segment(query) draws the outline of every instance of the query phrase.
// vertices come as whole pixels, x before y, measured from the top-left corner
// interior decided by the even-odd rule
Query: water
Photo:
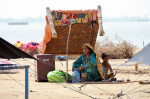
[[[120,38],[124,40],[126,40],[131,43],[135,45],[139,48],[142,48],[143,46],[143,40],[146,46],[149,42],[150,44],[150,22],[104,22],[103,24],[105,33],[107,33],[104,35],[109,36],[109,38],[113,41],[115,41],[115,37],[116,35]],[[104,37],[98,37],[98,40],[102,41]]]
[[[77,69],[75,69],[72,75],[72,83],[79,83],[80,81],[80,75]]]
[[[29,25],[8,25],[8,23],[0,23],[0,37],[1,37],[13,44],[14,43],[19,40],[28,41],[32,41],[30,40],[34,41],[39,42],[43,40],[45,25],[44,21],[43,23],[29,23]]]
[[[107,37],[108,35],[111,40],[115,41],[115,38],[116,34],[120,38],[124,40],[126,40],[140,48],[144,47],[143,46],[143,40],[145,43],[145,45],[149,43],[150,41],[150,22],[103,22],[104,30],[106,34],[105,34]],[[0,23],[0,36],[8,41],[13,44],[14,43],[19,40],[30,40],[34,41],[39,42],[43,40],[45,25],[44,21],[43,23],[29,23],[29,25],[8,25],[8,23]],[[99,37],[96,39],[101,41],[105,38],[103,37]]]

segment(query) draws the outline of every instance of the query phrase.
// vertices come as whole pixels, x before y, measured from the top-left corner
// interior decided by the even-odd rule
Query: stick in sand
[[[139,84],[150,84],[150,81],[139,81]]]
[[[50,26],[52,34],[53,39],[54,38],[57,38],[57,34],[54,26],[51,12],[49,7],[46,8],[46,14],[47,12],[48,19]]]

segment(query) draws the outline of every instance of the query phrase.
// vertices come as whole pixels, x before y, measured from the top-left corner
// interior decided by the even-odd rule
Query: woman
[[[80,74],[82,78],[82,80],[93,81],[99,81],[105,79],[104,74],[104,72],[101,65],[98,57],[94,51],[92,46],[88,43],[85,43],[83,46],[83,55],[80,56],[73,64],[73,71],[76,67],[80,73]]]

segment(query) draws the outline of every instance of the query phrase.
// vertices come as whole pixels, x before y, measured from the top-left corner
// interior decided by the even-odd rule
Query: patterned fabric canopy
[[[69,45],[68,54],[82,54],[82,47],[84,43],[90,43],[94,48],[98,32],[98,23],[97,10],[54,10],[52,13],[53,21],[55,28],[55,29],[57,33],[57,38],[52,38],[47,44],[46,51],[45,49],[45,54],[66,54],[67,36],[68,38],[69,25],[72,19],[72,25],[70,34]]]
[[[96,21],[97,15],[97,10],[54,10],[52,13],[53,17],[53,21],[55,26],[61,26],[68,25],[72,20],[72,24],[79,23],[86,23],[94,21]]]

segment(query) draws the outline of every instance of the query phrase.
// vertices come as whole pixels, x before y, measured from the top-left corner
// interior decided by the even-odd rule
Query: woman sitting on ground
[[[84,81],[100,81],[104,79],[105,79],[104,74],[104,72],[101,65],[98,57],[94,51],[92,46],[88,43],[87,43],[83,45],[83,55],[80,56],[73,64],[73,71],[76,67],[77,68],[81,76],[83,82]]]

